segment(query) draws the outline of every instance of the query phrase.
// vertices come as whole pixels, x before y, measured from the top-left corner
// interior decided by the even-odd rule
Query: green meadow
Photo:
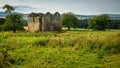
[[[73,29],[69,31],[65,30],[64,30],[61,32],[38,32],[34,33],[21,31],[21,32],[14,33],[10,32],[0,32],[0,68],[120,68],[120,30],[114,30],[98,31],[94,31],[86,29]]]

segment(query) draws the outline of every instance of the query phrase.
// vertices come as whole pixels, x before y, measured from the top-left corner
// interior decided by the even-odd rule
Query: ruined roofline
[[[62,15],[58,12],[56,12],[55,11],[54,16],[60,16]]]
[[[46,14],[42,13],[35,13],[33,12],[29,14],[28,17],[36,17],[41,16],[41,17],[49,15],[54,16],[60,16],[62,15],[58,12],[53,13],[55,14],[51,14],[50,12],[44,13]]]
[[[38,16],[38,14],[33,12],[29,14],[28,17],[34,17]]]

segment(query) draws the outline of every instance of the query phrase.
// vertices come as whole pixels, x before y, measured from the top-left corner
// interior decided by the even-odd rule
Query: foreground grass
[[[14,34],[11,32],[4,32],[0,33],[0,68],[10,68],[14,67],[19,68],[63,68],[92,68],[102,67],[105,68],[120,68],[120,45],[120,30],[116,30],[100,31],[95,31],[87,30],[75,29],[77,30],[65,31],[61,33],[57,32],[41,32],[37,33],[21,32]]]

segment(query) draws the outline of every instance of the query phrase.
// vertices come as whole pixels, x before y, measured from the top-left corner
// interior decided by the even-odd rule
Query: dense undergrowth
[[[14,34],[15,33],[9,32],[1,32],[0,35],[0,68],[23,68],[65,68],[93,68],[97,67],[110,68],[119,68],[120,66],[120,58],[119,60],[120,54],[120,32],[119,30],[115,31],[98,31],[82,30],[78,30],[74,31],[74,30],[72,31],[65,31],[61,33],[57,32],[40,32],[36,33],[24,32],[18,32]]]

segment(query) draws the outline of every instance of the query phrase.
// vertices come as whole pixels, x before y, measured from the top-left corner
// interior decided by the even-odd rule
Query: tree
[[[104,14],[102,15],[95,16],[88,21],[88,28],[92,28],[94,30],[106,30],[104,29],[109,28],[109,25],[107,24],[111,23],[111,20],[109,16]]]
[[[1,27],[5,22],[6,21],[5,18],[0,18],[0,29],[1,31]]]
[[[84,28],[87,29],[88,25],[88,20],[90,19],[80,19],[82,20],[78,20],[80,21],[80,25],[79,26],[80,28]]]
[[[21,15],[17,14],[13,14],[10,12],[15,10],[15,8],[8,4],[7,4],[3,6],[3,9],[5,9],[5,11],[8,15],[6,17],[6,21],[4,25],[2,27],[3,30],[12,30],[15,34],[16,30],[18,30],[23,29],[22,25],[23,27],[23,17]]]
[[[15,34],[16,30],[20,30],[23,29],[23,17],[21,15],[17,14],[10,14],[12,15],[8,15],[6,18],[6,21],[4,25],[3,24],[2,29],[7,31],[10,30],[12,30]],[[11,20],[12,20],[12,21],[11,22]]]
[[[0,25],[4,24],[5,20],[5,18],[0,18]]]
[[[77,17],[76,19],[76,17],[73,13],[69,12],[70,13],[64,13],[62,16],[62,18],[63,26],[68,28],[69,31],[71,27],[75,28],[79,26],[79,21]]]
[[[3,9],[5,9],[5,12],[10,15],[12,10],[13,11],[16,9],[13,7],[8,4],[7,4],[3,6]]]
[[[120,19],[117,19],[113,20],[111,27],[113,29],[120,29]]]

